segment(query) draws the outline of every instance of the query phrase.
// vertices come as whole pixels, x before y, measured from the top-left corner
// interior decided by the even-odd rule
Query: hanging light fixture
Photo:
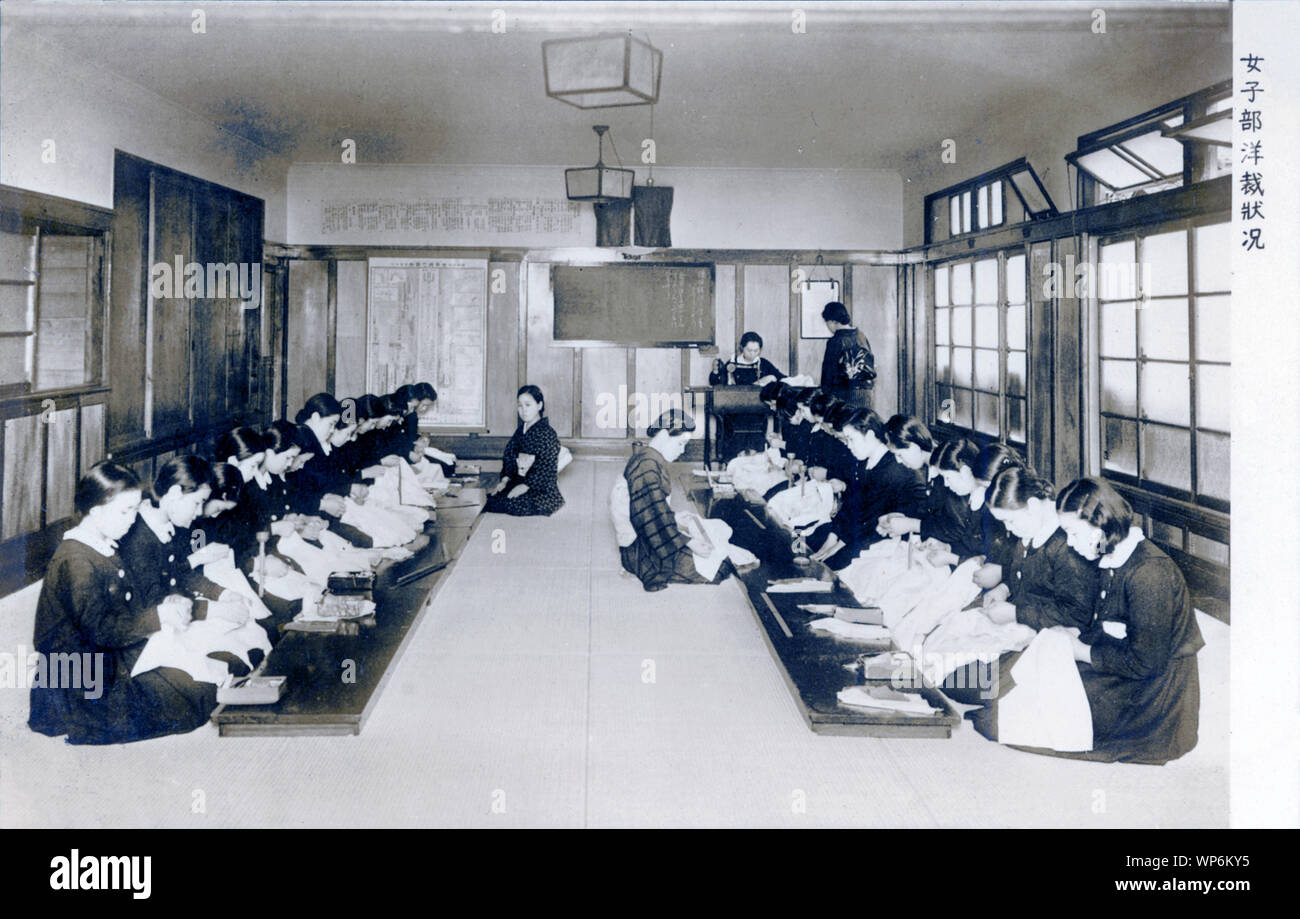
[[[579,108],[590,108],[635,105],[658,102],[663,53],[647,42],[617,33],[577,38],[547,40],[542,43],[546,95]]]
[[[635,174],[633,170],[606,166],[603,161],[603,142],[605,133],[609,130],[608,125],[594,125],[593,130],[598,134],[598,160],[594,166],[569,168],[565,170],[567,196],[569,200],[594,202],[600,204],[630,200]]]

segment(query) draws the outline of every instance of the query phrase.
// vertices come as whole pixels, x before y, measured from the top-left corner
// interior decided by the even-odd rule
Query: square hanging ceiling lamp
[[[607,166],[603,161],[603,138],[608,129],[606,125],[597,125],[592,127],[598,136],[598,159],[594,166],[565,169],[567,199],[575,201],[589,201],[603,204],[618,201],[630,201],[635,175],[634,170]]]
[[[657,103],[658,99],[663,53],[646,42],[629,35],[603,34],[599,36],[542,41],[546,94],[551,97],[582,109]]]

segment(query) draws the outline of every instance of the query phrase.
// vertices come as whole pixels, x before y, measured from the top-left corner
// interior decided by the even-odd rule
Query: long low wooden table
[[[801,714],[814,733],[883,737],[948,738],[961,719],[946,698],[936,689],[927,685],[918,692],[937,712],[929,716],[918,716],[844,706],[837,700],[838,691],[862,683],[857,674],[844,668],[872,648],[864,643],[813,630],[809,623],[822,616],[799,609],[800,604],[816,603],[855,607],[862,606],[844,586],[836,582],[832,591],[817,593],[766,593],[769,581],[790,578],[828,578],[829,571],[816,561],[805,567],[794,565],[790,534],[768,515],[765,507],[752,505],[740,497],[712,501],[712,516],[725,520],[733,529],[733,542],[754,552],[760,558],[760,565],[739,575],[769,648]],[[692,486],[691,497],[699,507],[708,499],[708,487]]]
[[[438,521],[428,526],[429,544],[410,559],[391,566],[378,577],[374,592],[376,624],[351,635],[288,631],[279,639],[260,671],[263,675],[287,677],[285,695],[272,705],[228,705],[219,707],[212,717],[221,736],[352,735],[359,734],[404,646],[448,576],[456,558],[476,527],[483,501],[448,497],[439,500]],[[446,566],[401,586],[397,585],[403,575],[446,561]]]

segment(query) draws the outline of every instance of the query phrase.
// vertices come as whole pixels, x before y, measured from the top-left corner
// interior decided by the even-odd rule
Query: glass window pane
[[[1190,491],[1190,436],[1188,431],[1159,425],[1144,424],[1142,436],[1142,477],[1155,482]]]
[[[1188,360],[1188,304],[1186,299],[1143,300],[1138,319],[1143,357],[1184,361]]]
[[[972,307],[954,307],[952,311],[952,340],[955,345],[970,345],[972,341]]]
[[[1141,262],[1144,280],[1143,291],[1151,296],[1187,294],[1187,275],[1186,230],[1174,231],[1143,238]]]
[[[943,266],[935,269],[934,274],[935,296],[935,306],[945,306],[949,305],[949,270],[947,266]]]
[[[1134,361],[1101,360],[1101,411],[1132,416],[1136,415],[1137,407],[1136,378],[1136,365]]]
[[[1189,534],[1189,552],[1199,558],[1205,559],[1225,566],[1229,564],[1229,545],[1203,537],[1195,532]]]
[[[1230,295],[1196,297],[1196,350],[1198,359],[1203,360],[1230,361],[1231,324],[1230,317]]]
[[[1141,407],[1144,418],[1173,424],[1190,425],[1190,408],[1189,367],[1185,364],[1143,363],[1141,374]]]
[[[975,399],[976,415],[974,429],[980,432],[994,436],[1000,436],[998,412],[998,396],[981,393],[975,393]]]
[[[990,224],[989,192],[987,184],[978,188],[979,229],[987,228]]]
[[[962,232],[967,233],[971,232],[972,228],[971,218],[972,204],[970,191],[966,191],[961,194],[962,202]]]
[[[998,351],[989,349],[975,349],[975,387],[994,392],[1000,391],[999,382]]]
[[[28,322],[29,310],[28,302],[34,288],[27,285],[0,285],[0,331],[13,332],[31,330]]]
[[[1025,307],[1021,305],[1008,306],[1006,313],[1006,347],[1023,351],[1026,347],[1026,338],[1027,332],[1025,320]]]
[[[974,263],[975,283],[975,302],[982,304],[996,304],[998,292],[997,271],[998,264],[996,259],[982,259]]]
[[[1135,244],[1131,239],[1100,247],[1099,271],[1101,276],[1098,280],[1097,291],[1099,296],[1108,299],[1134,299],[1136,295]],[[1073,283],[1074,278],[1067,278],[1066,281]]]
[[[939,383],[951,383],[951,376],[950,349],[945,346],[936,347],[935,380]]]
[[[1224,500],[1230,500],[1230,438],[1226,435],[1202,433],[1197,434],[1197,459],[1198,493]]]
[[[1137,446],[1136,423],[1110,418],[1103,418],[1103,465],[1105,469],[1137,477]]]
[[[1206,365],[1202,364],[1197,366],[1197,426],[1223,431],[1230,431],[1230,416],[1231,394],[1230,367],[1221,365]]]
[[[952,302],[956,305],[969,305],[971,301],[972,290],[971,269],[971,262],[962,262],[951,265],[952,283]]]
[[[980,347],[998,348],[999,344],[998,329],[998,308],[994,306],[975,307],[975,344]]]
[[[1024,399],[1018,398],[1007,398],[1008,421],[1007,430],[1007,436],[1009,440],[1022,443],[1026,442],[1025,423],[1026,412]]]
[[[34,280],[35,235],[30,234],[0,233],[0,279],[9,280]]]
[[[942,419],[944,409],[943,407],[944,401],[952,397],[952,393],[951,386],[940,384],[936,386],[936,405],[940,419]]]
[[[1163,136],[1161,131],[1157,130],[1123,141],[1122,145],[1126,150],[1152,166],[1162,175],[1167,177],[1181,175],[1184,161],[1184,148],[1182,143],[1176,139]]]
[[[1131,358],[1136,357],[1136,334],[1135,303],[1130,301],[1101,304],[1100,355],[1107,357],[1120,357]]]
[[[972,427],[972,395],[970,391],[958,388],[953,388],[952,395],[954,406],[953,423],[968,428]]]
[[[1195,228],[1193,242],[1195,248],[1196,278],[1196,291],[1226,291],[1231,290],[1230,223],[1220,223]]]
[[[1022,351],[1008,351],[1007,356],[1007,381],[1006,392],[1010,395],[1023,396],[1027,394],[1027,383],[1026,354]]]
[[[1012,304],[1025,303],[1025,255],[1017,255],[1008,258],[1006,262],[1006,277],[1007,301]]]
[[[950,309],[944,308],[939,308],[935,310],[935,343],[938,345],[945,345],[950,343]]]
[[[948,199],[937,199],[931,203],[930,219],[933,230],[932,237],[934,241],[941,241],[948,238],[951,234],[950,229]]]
[[[1108,148],[1104,148],[1078,158],[1077,163],[1079,167],[1111,187],[1120,189],[1150,181],[1151,177],[1145,172],[1137,168]]]
[[[0,385],[5,385],[26,382],[26,355],[27,337],[8,337],[0,339]]]
[[[991,198],[991,221],[992,225],[999,225],[1003,223],[1003,184],[1002,179],[992,183],[990,190]]]
[[[951,196],[949,200],[950,224],[950,232],[953,237],[961,233],[961,214],[960,199],[956,196]]]
[[[957,385],[968,386],[972,385],[971,375],[972,371],[972,356],[970,348],[956,347],[953,351],[953,380]]]

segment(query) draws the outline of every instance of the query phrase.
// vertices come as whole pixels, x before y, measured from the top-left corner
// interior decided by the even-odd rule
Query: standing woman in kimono
[[[565,503],[556,481],[560,444],[557,436],[546,418],[543,394],[537,386],[529,384],[520,388],[517,395],[519,420],[516,431],[507,445],[503,458],[501,478],[486,502],[485,512],[518,516],[541,515],[550,516]]]
[[[77,687],[32,687],[29,724],[32,730],[50,736],[67,735],[68,744],[122,743],[193,730],[205,723],[216,706],[216,685],[197,682],[180,670],[162,666],[131,678],[130,672],[149,636],[160,629],[163,622],[185,623],[190,617],[191,601],[173,594],[147,606],[117,553],[117,540],[123,537],[136,520],[142,497],[140,482],[130,470],[111,462],[100,462],[91,468],[77,485],[74,503],[80,520],[66,532],[47,569],[37,607],[34,646],[42,655],[71,654],[96,663]]]
[[[1073,756],[1093,760],[1162,764],[1189,752],[1198,742],[1199,686],[1196,652],[1204,646],[1182,573],[1168,555],[1144,537],[1127,502],[1104,480],[1089,477],[1074,481],[1061,492],[1056,502],[1061,525],[1073,550],[1099,568],[1099,583],[1091,623],[1073,638],[1075,657],[1093,718],[1093,751]]]

